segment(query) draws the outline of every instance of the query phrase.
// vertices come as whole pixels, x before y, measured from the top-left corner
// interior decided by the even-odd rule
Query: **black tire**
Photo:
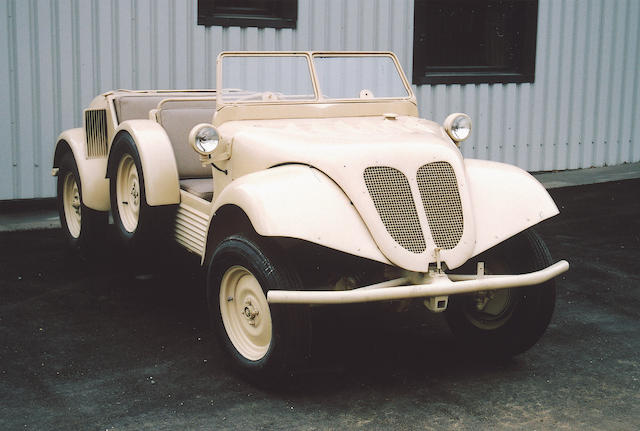
[[[309,306],[297,305],[268,304],[264,298],[260,299],[254,290],[238,287],[240,282],[232,289],[233,283],[227,280],[235,278],[236,271],[240,271],[241,277],[246,276],[245,269],[260,284],[253,289],[261,289],[265,296],[270,289],[293,290],[301,290],[301,284],[299,276],[288,263],[279,249],[267,239],[254,235],[239,234],[230,236],[219,243],[209,262],[207,276],[207,300],[212,326],[221,344],[227,352],[232,366],[248,379],[258,383],[272,383],[294,374],[296,369],[302,362],[308,352],[310,329]],[[256,333],[265,334],[266,315],[271,317],[271,336],[258,350],[246,349],[243,336],[254,328]],[[252,309],[251,314],[247,314],[247,298]],[[219,302],[222,294],[224,303]]]
[[[474,354],[486,357],[506,357],[519,354],[529,349],[538,341],[545,331],[552,317],[556,295],[555,280],[551,279],[541,285],[514,288],[495,291],[493,299],[484,307],[485,312],[478,309],[478,300],[482,298],[477,294],[451,295],[445,315],[447,322],[452,331],[460,340],[465,348],[471,349]],[[475,273],[475,267],[478,261],[484,261],[486,274],[514,274],[535,271],[552,265],[552,258],[545,244],[536,232],[530,229],[521,233],[475,258],[461,269],[460,273]]]
[[[88,208],[82,201],[82,186],[76,163],[72,153],[68,152],[61,158],[57,180],[57,208],[63,233],[66,239],[66,243],[69,249],[86,257],[92,256],[105,246],[106,230],[108,226],[108,212],[99,211]],[[72,193],[73,199],[69,195],[69,189],[65,197],[65,186],[76,190]]]
[[[170,206],[149,206],[146,199],[144,174],[137,148],[132,137],[125,133],[121,133],[116,138],[111,151],[109,171],[111,211],[119,239],[128,248],[134,250],[150,248],[160,240],[165,239],[169,226]],[[121,172],[131,167],[131,172],[135,172],[136,177],[127,192],[123,193],[119,187],[123,181]],[[129,210],[134,206],[136,210]]]

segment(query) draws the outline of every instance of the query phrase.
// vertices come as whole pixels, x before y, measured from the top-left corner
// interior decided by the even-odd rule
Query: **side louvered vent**
[[[106,110],[102,109],[95,110],[89,110],[85,111],[85,123],[87,143],[87,154],[89,158],[106,157],[107,153],[107,129]]]
[[[176,219],[174,229],[174,235],[177,242],[182,245],[190,251],[201,256],[204,254],[208,223],[208,219],[207,215],[181,202],[177,210]]]
[[[396,169],[389,167],[379,166],[377,167],[367,167],[364,172],[364,180],[375,207],[389,235],[400,245],[407,250],[417,254],[425,251],[426,245],[408,180],[404,174]]]
[[[418,186],[433,239],[436,246],[445,249],[451,249],[455,247],[462,237],[464,225],[462,207],[455,173],[451,165],[446,162],[440,161],[427,164],[419,168],[417,175]]]

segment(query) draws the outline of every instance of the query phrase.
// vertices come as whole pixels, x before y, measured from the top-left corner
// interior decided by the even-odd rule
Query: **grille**
[[[449,163],[440,161],[427,164],[419,168],[417,175],[418,186],[434,242],[437,247],[445,249],[452,249],[457,245],[463,235],[463,218],[462,207],[455,172]]]
[[[85,111],[85,125],[87,145],[87,153],[88,157],[105,157],[107,154],[107,133],[106,110],[102,109],[95,110],[89,110]]]
[[[364,180],[375,207],[386,229],[392,238],[405,249],[417,254],[424,252],[426,248],[424,237],[408,180],[404,174],[396,169],[389,167],[367,167],[364,172]]]

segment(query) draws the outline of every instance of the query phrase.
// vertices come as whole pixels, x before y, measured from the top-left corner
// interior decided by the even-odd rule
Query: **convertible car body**
[[[539,339],[549,322],[555,301],[554,277],[569,269],[567,261],[554,262],[532,226],[559,213],[545,189],[528,173],[516,167],[491,161],[464,159],[459,147],[472,131],[469,116],[454,112],[442,124],[419,118],[415,96],[394,54],[383,52],[225,52],[218,57],[216,90],[111,91],[97,96],[84,112],[84,127],[64,131],[57,141],[52,173],[58,177],[58,204],[63,229],[71,247],[84,253],[101,244],[110,211],[123,246],[134,252],[172,240],[199,256],[207,274],[208,300],[213,324],[235,365],[243,372],[258,377],[281,375],[303,355],[301,338],[309,324],[309,305],[423,299],[428,310],[445,313],[452,329],[466,345],[512,355],[528,349]]]

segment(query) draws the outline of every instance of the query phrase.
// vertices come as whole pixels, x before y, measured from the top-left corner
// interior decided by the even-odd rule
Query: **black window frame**
[[[232,26],[247,27],[270,28],[296,28],[298,9],[298,0],[272,0],[268,8],[236,7],[230,7],[224,6],[215,0],[198,0],[198,9],[197,24],[205,26],[223,26],[227,27]]]
[[[428,3],[435,3],[442,2],[442,0],[414,0],[414,50],[412,83],[416,85],[443,84],[518,83],[535,82],[535,72],[538,14],[538,0],[510,0],[522,4],[525,9],[525,22],[520,31],[521,35],[520,41],[522,54],[512,70],[505,71],[494,68],[475,65],[465,66],[450,66],[451,71],[436,70],[450,67],[434,66],[432,71],[429,70],[427,54],[420,40],[420,33],[424,24],[420,22],[426,9]],[[457,6],[466,3],[470,5],[476,5],[483,0],[446,0],[448,5]],[[489,2],[500,3],[505,0],[485,0],[485,3]],[[452,49],[443,45],[442,49]]]

